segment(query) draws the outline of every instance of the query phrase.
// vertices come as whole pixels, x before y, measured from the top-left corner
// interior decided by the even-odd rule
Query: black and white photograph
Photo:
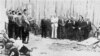
[[[100,0],[0,0],[0,56],[100,56]]]

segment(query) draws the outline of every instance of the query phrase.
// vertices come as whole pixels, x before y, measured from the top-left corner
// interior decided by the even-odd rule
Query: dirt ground
[[[94,56],[100,56],[100,48],[99,47],[95,48],[95,49],[90,46],[84,46],[75,44],[78,42],[74,41],[71,41],[66,39],[62,40],[56,39],[45,38],[41,38],[41,36],[40,35],[36,36],[34,34],[30,33],[30,36],[29,43],[24,45],[26,46],[30,49],[34,49],[33,50],[30,54],[32,55],[30,56],[91,56],[89,55]],[[0,56],[6,56],[8,55],[0,54]]]
[[[99,56],[100,54],[100,48],[99,47],[95,48],[95,49],[90,46],[83,46],[75,44],[76,43],[78,42],[74,41],[71,41],[66,39],[64,40],[55,39],[45,38],[41,38],[41,36],[37,35],[39,36],[35,36],[32,34],[30,34],[30,40],[28,45],[25,45],[29,47],[29,48],[33,48],[33,51],[31,52],[31,56],[91,56],[89,55],[94,56]]]

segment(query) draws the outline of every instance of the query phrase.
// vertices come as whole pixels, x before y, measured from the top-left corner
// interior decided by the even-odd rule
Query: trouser
[[[42,37],[46,38],[46,28],[44,26],[42,29]]]
[[[25,42],[27,38],[27,43],[29,40],[29,32],[27,31],[22,33],[23,34],[22,37],[23,42]]]
[[[46,33],[47,37],[50,37],[51,39],[51,30],[49,29],[47,29]]]
[[[16,27],[15,32],[15,38],[16,40],[19,36],[20,39],[20,33],[21,35],[20,31],[20,27],[16,24],[15,25],[15,29]]]
[[[22,42],[25,42],[26,38],[26,35],[24,31],[24,27],[21,27],[20,30],[21,30],[21,34]]]
[[[52,38],[57,38],[57,32],[58,24],[57,23],[53,23],[52,26]]]
[[[22,35],[23,31],[24,28],[21,26],[16,26],[15,33],[15,38],[16,40],[19,36],[20,39],[22,39]]]
[[[61,39],[62,33],[62,26],[60,25],[58,25],[57,33],[58,35],[57,34],[58,37],[56,38]]]
[[[26,41],[26,37],[27,39],[27,43],[29,39],[29,30],[25,30],[25,27],[21,27],[22,39],[23,43],[24,42]]]
[[[85,31],[84,35],[84,39],[87,39],[89,35],[89,31],[87,31],[89,30]]]
[[[8,34],[9,38],[14,38],[15,34],[15,26],[14,22],[9,22],[8,27]]]

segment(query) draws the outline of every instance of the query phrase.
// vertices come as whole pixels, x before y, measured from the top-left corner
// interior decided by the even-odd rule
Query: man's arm
[[[8,41],[10,41],[8,35],[5,33],[3,33],[3,37]]]
[[[8,23],[5,22],[5,30],[8,35]]]
[[[30,24],[28,20],[26,18],[25,21],[27,24]]]
[[[30,24],[27,18],[28,17],[24,15],[22,16],[26,23],[29,24]]]

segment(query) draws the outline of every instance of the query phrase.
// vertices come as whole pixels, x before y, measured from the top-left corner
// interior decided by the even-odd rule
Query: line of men
[[[80,14],[79,19],[74,19],[73,17],[66,19],[68,18],[64,18],[58,17],[58,18],[54,16],[53,18],[49,19],[43,19],[42,18],[41,23],[42,35],[41,33],[42,37],[46,37],[44,38],[48,37],[62,39],[67,39],[81,41],[87,39],[89,36],[90,31],[92,30],[91,23],[89,20],[89,19],[84,20],[84,19]]]
[[[9,38],[12,38],[17,39],[19,36],[20,40],[21,38],[23,43],[28,43],[29,37],[29,29],[30,31],[29,27],[29,23],[28,18],[29,18],[27,13],[27,9],[23,9],[25,10],[11,10],[7,11],[8,19],[9,19],[8,28],[8,34]],[[26,40],[27,37],[27,42]]]
[[[42,37],[46,37],[44,38],[49,37],[53,38],[66,39],[76,40],[80,41],[88,38],[89,33],[92,29],[91,24],[92,23],[88,20],[85,21],[83,17],[81,15],[78,20],[74,20],[73,17],[67,19],[66,17],[66,19],[60,18],[54,15],[55,16],[53,16],[49,19],[42,19],[41,22],[41,33]],[[30,24],[28,20],[28,16],[27,12],[28,13],[26,9],[21,12],[16,10],[17,11],[8,11],[11,13],[7,13],[9,19],[8,28],[8,36],[11,38],[15,37],[13,38],[17,39],[19,36],[23,41],[24,43],[25,41],[27,36],[29,36],[29,32],[30,28],[29,26]]]

